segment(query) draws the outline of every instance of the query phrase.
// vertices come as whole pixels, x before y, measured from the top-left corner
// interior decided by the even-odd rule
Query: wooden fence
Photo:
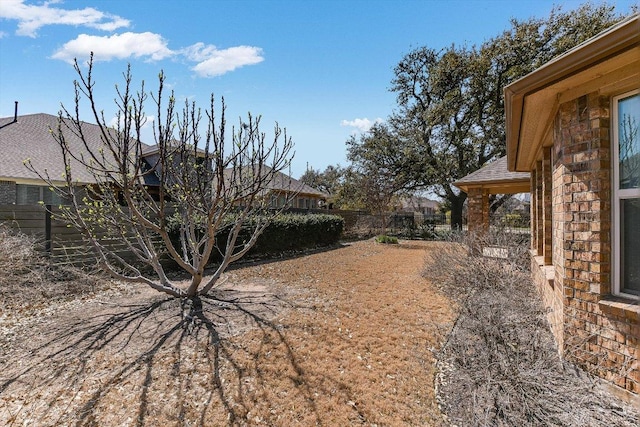
[[[33,236],[41,243],[42,253],[50,258],[52,262],[57,265],[68,264],[83,265],[95,263],[95,257],[88,244],[79,231],[72,227],[68,227],[65,223],[55,219],[55,215],[58,210],[57,207],[34,205],[0,205],[0,224],[16,229],[25,234]],[[126,246],[120,239],[110,239],[105,234],[100,242],[119,255],[127,257],[131,255]]]
[[[88,244],[79,231],[54,218],[58,208],[49,206],[48,209],[40,205],[0,205],[0,223],[37,238],[41,243],[42,252],[51,259],[53,263],[58,265],[65,264],[83,265],[95,263],[95,257]],[[364,211],[290,209],[291,213],[321,213],[338,215],[344,218],[345,224],[343,234],[344,238],[350,239],[368,237],[385,232],[399,232],[410,226],[423,222],[414,218],[413,214],[397,214],[374,215]],[[133,255],[126,249],[126,244],[120,239],[109,239],[105,232],[101,243],[119,255],[130,259]]]

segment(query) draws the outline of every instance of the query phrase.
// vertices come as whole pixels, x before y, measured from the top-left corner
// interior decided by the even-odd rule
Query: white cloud
[[[218,49],[213,45],[206,45],[202,42],[198,42],[186,48],[182,49],[181,53],[188,59],[195,62],[200,62],[210,58],[216,53]]]
[[[149,32],[141,33],[126,32],[109,36],[96,36],[81,34],[77,38],[66,43],[52,55],[52,57],[72,64],[75,58],[81,61],[89,58],[91,52],[94,52],[94,61],[108,61],[113,59],[140,58],[155,61],[178,55],[182,55],[189,61],[198,63],[192,69],[198,75],[202,77],[212,77],[221,75],[246,65],[258,64],[264,60],[261,48],[249,46],[238,46],[220,50],[213,45],[206,45],[200,42],[183,49],[175,51],[171,50],[161,35]]]
[[[209,45],[199,42],[182,50],[181,53],[190,61],[198,62],[192,69],[197,74],[202,77],[213,77],[221,75],[246,65],[251,65],[259,63],[264,60],[262,49],[257,47],[249,46],[239,46],[226,49],[218,49],[213,45]]]
[[[222,49],[200,42],[194,44],[186,48],[174,51],[170,49],[161,35],[150,32],[137,33],[127,32],[108,36],[100,36],[81,34],[66,43],[52,54],[52,58],[71,63],[76,59],[83,61],[89,58],[90,53],[94,52],[94,61],[109,61],[115,59],[138,58],[155,61],[182,54],[189,62],[196,63],[191,69],[200,77],[212,77],[221,75],[247,65],[257,64],[264,60],[262,48],[252,46],[238,46]],[[0,0],[0,19],[17,21],[17,35],[36,37],[39,29],[49,25],[68,25],[86,27],[111,32],[131,25],[130,21],[119,16],[106,13],[91,7],[80,9],[65,9],[55,6],[60,0],[45,1],[41,4],[25,4],[26,0]],[[6,32],[0,31],[0,38],[6,37]]]
[[[151,32],[139,33],[128,32],[109,36],[93,36],[85,34],[81,34],[77,38],[66,43],[57,51],[51,57],[56,58],[73,64],[74,58],[83,59],[88,58],[91,52],[94,52],[94,61],[108,61],[114,59],[123,59],[132,57],[137,58],[144,58],[150,60],[160,60],[174,55],[175,53],[168,48],[165,40],[159,35]]]
[[[341,126],[343,126],[355,128],[353,133],[359,133],[357,132],[363,133],[369,131],[374,124],[382,123],[384,119],[380,118],[376,118],[373,122],[367,118],[357,118],[351,121],[343,120],[342,119]]]
[[[64,25],[83,26],[106,31],[110,31],[129,26],[131,21],[118,16],[102,12],[96,9],[89,7],[82,9],[64,9],[50,6],[59,2],[51,1],[38,5],[26,5],[23,0],[3,0],[0,9],[0,18],[18,21],[16,35],[36,37],[38,29],[48,25]]]

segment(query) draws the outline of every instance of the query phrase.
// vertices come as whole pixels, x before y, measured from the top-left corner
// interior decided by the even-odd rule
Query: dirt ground
[[[438,243],[402,241],[400,245],[385,245],[364,241],[292,259],[243,266],[229,272],[226,284],[211,298],[203,298],[194,319],[186,318],[179,302],[142,287],[132,291],[118,285],[81,300],[60,301],[50,306],[12,309],[0,315],[0,425],[154,426],[297,425],[437,426],[444,424],[434,396],[435,354],[455,320],[451,302],[420,274],[428,251],[438,251]]]

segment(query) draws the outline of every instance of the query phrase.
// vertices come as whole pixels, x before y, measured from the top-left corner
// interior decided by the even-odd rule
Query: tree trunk
[[[463,210],[464,202],[466,199],[466,193],[462,192],[458,195],[450,198],[451,206],[451,229],[456,231],[462,230],[463,222]]]

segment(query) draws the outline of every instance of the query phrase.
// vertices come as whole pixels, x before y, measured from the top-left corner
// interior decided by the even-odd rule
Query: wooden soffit
[[[513,180],[502,182],[495,181],[481,182],[476,182],[467,184],[463,183],[453,183],[459,188],[468,194],[470,189],[479,188],[485,190],[490,194],[509,194],[526,193],[530,192],[530,179],[517,181]]]
[[[612,96],[640,87],[640,15],[636,14],[544,65],[528,75],[505,87],[505,103],[508,169],[512,171],[531,171],[542,146],[551,145],[554,119],[561,104],[587,94],[595,92],[605,96]]]

